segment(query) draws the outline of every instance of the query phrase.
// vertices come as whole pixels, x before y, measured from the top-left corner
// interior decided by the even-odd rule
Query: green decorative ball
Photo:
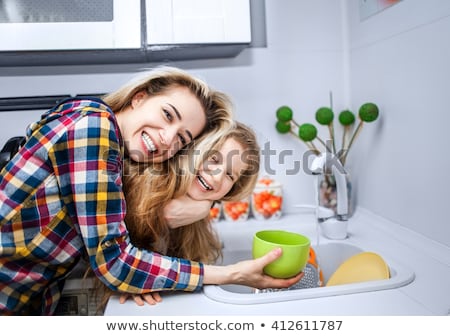
[[[317,135],[317,129],[314,125],[307,123],[303,124],[299,127],[298,135],[300,139],[306,142],[307,142],[311,141],[315,139]]]
[[[276,124],[276,128],[279,133],[284,134],[289,132],[291,128],[291,126],[289,122],[278,121]]]
[[[340,123],[344,126],[348,126],[354,123],[355,119],[355,115],[349,110],[345,110],[340,113],[338,118]]]
[[[359,110],[359,116],[362,121],[367,122],[371,122],[375,121],[378,117],[379,113],[379,110],[376,104],[372,103],[369,102],[362,105]]]
[[[293,112],[291,108],[287,106],[282,106],[277,109],[276,114],[277,118],[279,121],[288,122],[291,120],[292,120],[293,114]]]
[[[334,115],[334,114],[331,108],[325,107],[320,107],[316,112],[316,119],[319,124],[324,125],[328,125],[333,121]]]

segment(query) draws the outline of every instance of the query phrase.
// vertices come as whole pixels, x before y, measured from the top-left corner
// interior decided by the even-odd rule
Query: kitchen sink
[[[388,258],[379,253],[388,265],[390,275],[388,279],[368,281],[348,284],[299,289],[292,289],[280,291],[258,291],[253,288],[241,285],[205,285],[203,289],[205,295],[211,299],[224,303],[239,304],[257,304],[314,298],[359,293],[391,289],[404,286],[412,282],[415,276],[413,271],[399,264],[394,260]],[[365,249],[353,244],[346,242],[331,242],[313,246],[317,256],[320,268],[322,272],[325,284],[338,267],[345,261],[352,256],[365,251]],[[224,249],[221,264],[225,265],[252,258],[250,250],[230,250]]]

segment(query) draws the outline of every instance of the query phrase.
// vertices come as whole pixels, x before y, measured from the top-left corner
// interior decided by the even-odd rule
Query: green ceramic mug
[[[281,230],[263,230],[255,233],[253,240],[252,253],[254,258],[258,258],[266,254],[272,250],[279,247],[282,248],[283,252],[282,256],[273,262],[267,265],[264,269],[264,273],[276,278],[289,278],[301,272],[306,265],[309,258],[310,240],[309,238],[300,234]]]

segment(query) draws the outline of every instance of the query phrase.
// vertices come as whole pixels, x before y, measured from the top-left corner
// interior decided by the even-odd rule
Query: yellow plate
[[[389,268],[381,256],[372,252],[362,252],[351,257],[342,263],[332,275],[325,286],[340,285],[368,281],[388,279],[390,277]]]

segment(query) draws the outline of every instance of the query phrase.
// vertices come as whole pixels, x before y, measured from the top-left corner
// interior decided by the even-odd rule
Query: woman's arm
[[[179,198],[171,200],[168,204],[164,209],[164,214],[169,227],[173,229],[182,226],[188,225],[198,221],[205,218],[209,216],[209,212],[213,202],[207,200],[201,201],[194,200],[186,195]]]
[[[291,286],[300,281],[304,274],[303,272],[289,279],[276,279],[264,274],[263,269],[266,265],[280,257],[282,253],[282,249],[276,249],[257,259],[241,261],[235,264],[224,266],[204,265],[204,279],[203,284],[214,284],[218,285],[225,284],[238,284],[260,289],[265,288],[286,288]],[[144,301],[151,305],[155,305],[163,300],[157,292],[138,295],[133,295],[132,297],[136,304],[140,306],[144,305]],[[131,295],[127,294],[122,294],[120,298],[120,303],[125,303]]]

